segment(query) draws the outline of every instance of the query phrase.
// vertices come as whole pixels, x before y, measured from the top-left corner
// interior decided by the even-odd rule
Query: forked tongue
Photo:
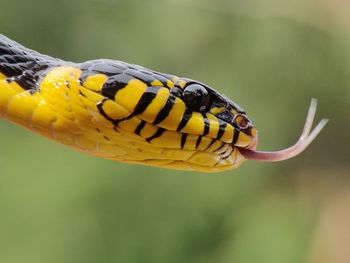
[[[317,106],[317,100],[313,98],[311,101],[303,131],[298,141],[292,146],[288,148],[278,151],[258,151],[241,148],[240,151],[245,158],[250,160],[254,160],[270,162],[286,160],[296,156],[306,149],[308,146],[316,137],[328,122],[328,119],[322,119],[314,129],[310,133],[315,115]]]

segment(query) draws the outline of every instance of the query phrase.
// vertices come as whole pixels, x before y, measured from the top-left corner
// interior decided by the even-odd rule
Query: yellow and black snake
[[[303,134],[295,145],[285,150],[274,152],[256,152],[257,138],[257,131],[241,107],[209,86],[194,80],[161,73],[138,66],[119,61],[104,59],[88,61],[83,63],[72,63],[46,56],[26,48],[0,34],[0,116],[44,136],[92,155],[114,160],[177,169],[213,172],[236,168],[246,159],[273,161],[287,159],[300,153],[316,136],[327,122],[323,119],[310,135],[310,131],[316,108],[315,100],[312,101]]]

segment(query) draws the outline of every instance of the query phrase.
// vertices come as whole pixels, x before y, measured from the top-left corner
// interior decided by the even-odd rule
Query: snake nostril
[[[239,114],[238,113],[235,117],[235,121],[236,123],[239,127],[239,128],[243,130],[246,129],[250,128],[252,126],[250,121],[243,115]]]

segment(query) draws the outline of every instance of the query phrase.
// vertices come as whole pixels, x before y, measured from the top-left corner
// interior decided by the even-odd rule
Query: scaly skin
[[[245,159],[243,153],[251,156],[255,152],[254,158],[259,160],[260,156],[255,150],[257,142],[257,132],[241,107],[205,84],[196,81],[157,72],[124,62],[104,59],[77,63],[68,62],[43,55],[28,49],[0,35],[0,113],[1,117],[39,134],[84,152],[100,157],[125,162],[142,164],[174,169],[193,170],[205,172],[216,172],[239,167]],[[268,159],[270,155],[264,151],[264,158]]]

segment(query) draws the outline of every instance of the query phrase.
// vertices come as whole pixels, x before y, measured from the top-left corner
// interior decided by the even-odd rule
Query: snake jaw
[[[311,131],[312,126],[316,111],[317,105],[317,100],[313,98],[311,101],[305,123],[303,131],[301,135],[296,143],[290,147],[282,150],[276,151],[257,151],[249,147],[240,149],[241,154],[248,160],[253,160],[269,162],[280,161],[292,158],[298,155],[306,149],[317,136],[328,122],[328,119],[322,119],[315,128]]]

